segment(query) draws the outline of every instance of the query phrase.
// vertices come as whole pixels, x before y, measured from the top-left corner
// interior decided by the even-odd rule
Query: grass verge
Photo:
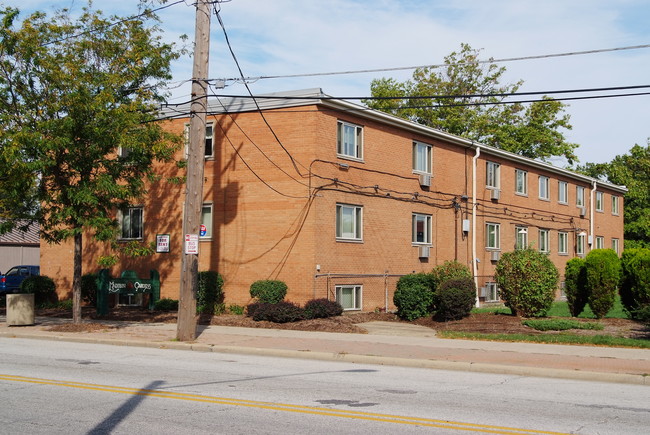
[[[615,337],[604,335],[584,336],[580,335],[568,334],[537,335],[515,334],[497,334],[475,333],[452,331],[437,331],[436,335],[441,338],[494,341],[517,342],[528,342],[550,344],[592,345],[594,346],[625,347],[650,349],[650,340]]]

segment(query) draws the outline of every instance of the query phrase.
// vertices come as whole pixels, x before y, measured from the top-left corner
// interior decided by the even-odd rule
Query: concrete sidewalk
[[[436,338],[434,331],[426,327],[388,322],[372,322],[358,325],[367,330],[369,334],[351,334],[199,325],[197,339],[191,343],[175,341],[177,324],[104,321],[92,321],[107,324],[107,329],[94,332],[72,333],[48,331],[50,327],[71,320],[43,317],[38,317],[34,326],[7,326],[4,318],[0,315],[0,338],[24,338],[54,340],[212,352],[249,354],[402,366],[570,379],[650,385],[650,350],[621,348],[456,340]]]

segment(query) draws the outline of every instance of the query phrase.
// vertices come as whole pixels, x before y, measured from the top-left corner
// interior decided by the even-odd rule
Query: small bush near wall
[[[251,297],[256,298],[260,303],[275,304],[283,300],[287,292],[287,286],[284,282],[275,280],[261,280],[253,283],[250,288],[250,293]]]
[[[281,301],[276,303],[254,303],[249,305],[247,311],[247,315],[251,317],[256,321],[268,321],[278,323],[282,323],[293,322],[305,319],[305,313],[304,309],[290,302],[285,301]]]
[[[443,282],[453,279],[466,278],[473,279],[472,273],[468,266],[457,261],[453,260],[454,261],[446,261],[441,265],[436,266],[431,272],[433,287],[434,289],[438,289]]]
[[[216,305],[217,305],[223,302],[223,277],[218,273],[214,271],[201,271],[198,276],[197,309],[197,313],[206,314],[214,314]]]
[[[397,308],[397,315],[402,319],[410,321],[429,315],[433,311],[434,293],[431,284],[431,277],[427,274],[422,273],[416,274],[405,275],[398,280],[396,290],[394,294],[393,301]]]
[[[588,302],[590,307],[596,318],[603,318],[613,306],[615,301],[617,288],[621,275],[621,268],[620,261],[615,251],[608,249],[598,249],[590,251],[585,260],[586,275],[589,292]]]
[[[576,317],[580,315],[584,309],[588,301],[589,293],[587,286],[585,260],[581,258],[575,257],[567,262],[565,268],[565,294],[567,299],[567,303],[571,316]]]
[[[554,299],[559,277],[558,271],[547,255],[533,249],[529,248],[504,253],[496,266],[495,279],[501,290],[501,296],[506,306],[510,308],[513,314],[528,317],[538,317],[545,316],[552,304]]]
[[[59,300],[56,291],[56,286],[54,282],[50,277],[43,275],[33,275],[22,281],[20,285],[20,293],[34,293],[35,306],[54,304]]]
[[[81,296],[83,302],[90,306],[96,306],[97,292],[98,290],[96,280],[98,275],[94,274],[84,274],[81,278]]]
[[[307,302],[304,308],[306,319],[325,318],[332,317],[341,315],[343,312],[343,308],[340,303],[323,298],[321,299],[314,299]]]
[[[476,287],[474,281],[470,276],[465,278],[453,279],[442,282],[436,291],[436,298],[437,302],[436,317],[443,321],[458,320],[468,316],[475,305],[476,301]]]
[[[180,301],[169,298],[160,299],[154,303],[154,311],[177,311],[179,302]]]
[[[647,317],[646,323],[650,323],[650,249],[644,248],[624,250],[621,258],[622,274],[619,290],[621,301],[626,311],[631,318],[644,321],[643,319]]]

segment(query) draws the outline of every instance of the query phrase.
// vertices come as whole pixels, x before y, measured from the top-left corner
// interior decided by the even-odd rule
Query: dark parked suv
[[[23,280],[30,276],[36,275],[40,275],[40,267],[33,265],[22,265],[18,266],[15,266],[9,269],[6,274],[0,276],[0,294],[17,292]]]

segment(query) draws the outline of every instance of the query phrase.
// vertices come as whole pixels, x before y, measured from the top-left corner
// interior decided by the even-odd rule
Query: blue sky
[[[290,0],[233,0],[221,4],[221,12],[231,43],[246,77],[402,67],[442,63],[444,57],[464,43],[483,50],[483,58],[506,58],[650,44],[650,26],[646,25],[650,12],[650,2],[644,0]],[[521,91],[542,91],[650,84],[650,48],[635,50],[503,63],[507,70],[505,82],[525,81]],[[635,143],[645,145],[650,133],[650,98],[643,96],[567,102],[573,130],[564,133],[569,140],[581,145],[577,152],[581,162],[605,162],[628,151]],[[412,71],[259,80],[249,85],[255,94],[318,87],[333,96],[368,96],[371,79],[380,77],[409,78]],[[182,33],[194,38],[194,9],[188,0],[160,12],[165,39],[176,42]],[[217,20],[213,18],[211,30],[210,78],[235,78],[238,73],[226,46]],[[59,7],[79,11],[86,2],[78,0],[24,0],[20,2],[0,0],[4,5],[16,5],[25,12],[39,10],[49,13]],[[94,7],[109,13],[127,16],[136,12],[136,0],[95,0]],[[174,63],[174,80],[185,80],[191,76],[191,58],[184,58]],[[173,90],[172,101],[183,101],[189,94],[189,84]],[[222,91],[229,94],[245,94],[242,84],[232,84]]]

